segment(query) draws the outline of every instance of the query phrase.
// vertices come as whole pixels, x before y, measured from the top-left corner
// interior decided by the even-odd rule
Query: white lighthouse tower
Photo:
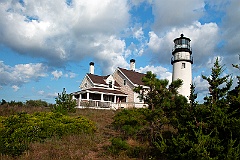
[[[173,65],[173,70],[172,79],[173,81],[179,79],[183,80],[183,85],[179,88],[178,93],[184,96],[188,99],[190,95],[190,86],[192,83],[192,69],[193,59],[191,55],[192,55],[192,51],[190,45],[190,39],[181,34],[182,35],[178,38],[174,39],[174,47],[172,51],[172,54],[173,56],[171,60],[171,64]]]

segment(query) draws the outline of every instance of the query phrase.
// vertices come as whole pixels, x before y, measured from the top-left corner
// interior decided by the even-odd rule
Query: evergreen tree
[[[58,92],[58,97],[55,99],[56,103],[54,106],[53,111],[55,112],[59,112],[63,114],[67,114],[69,112],[76,112],[76,100],[73,99],[71,94],[67,94],[65,88],[63,88],[63,91],[60,95]]]
[[[228,99],[227,96],[230,91],[230,88],[232,84],[232,80],[229,75],[221,76],[224,71],[223,66],[220,65],[217,58],[213,66],[211,75],[209,77],[203,76],[203,79],[207,80],[210,87],[209,92],[209,96],[205,97],[205,101],[204,105],[198,105],[195,100],[197,96],[194,92],[194,86],[191,87],[190,103],[188,107],[182,105],[176,110],[178,113],[175,119],[171,119],[170,123],[175,129],[174,131],[168,132],[168,136],[166,136],[166,131],[162,131],[162,133],[154,143],[159,154],[169,159],[240,159],[240,126],[240,118],[235,114],[240,112],[231,108],[231,103]]]
[[[186,98],[178,94],[177,90],[183,81],[179,80],[173,82],[168,86],[168,80],[158,80],[155,75],[150,72],[143,79],[144,84],[150,88],[148,90],[141,86],[137,87],[135,91],[140,94],[143,99],[149,104],[149,112],[143,112],[147,115],[138,117],[144,117],[144,126],[140,129],[147,129],[144,133],[150,135],[148,141],[151,151],[150,155],[156,159],[209,159],[221,159],[225,160],[232,159],[240,159],[240,102],[239,81],[237,86],[231,91],[232,79],[229,75],[224,75],[224,66],[220,65],[218,58],[217,58],[211,70],[210,76],[202,76],[209,84],[209,95],[204,98],[205,99],[204,104],[199,104],[196,101],[197,95],[195,92],[195,86],[191,84],[191,92],[188,103]]]
[[[207,96],[203,99],[205,100],[205,104],[209,105],[210,103],[212,106],[216,104],[218,105],[221,105],[222,103],[226,103],[226,101],[224,102],[219,102],[225,100],[226,96],[232,85],[232,80],[230,77],[230,75],[225,75],[227,76],[220,77],[223,73],[225,69],[219,63],[219,61],[217,57],[216,60],[212,69],[211,74],[209,77],[202,75],[202,77],[203,79],[208,81],[209,87],[209,92],[210,96]]]
[[[240,109],[239,105],[240,107],[240,77],[239,75],[235,77],[238,79],[237,86],[232,90],[228,93],[228,100],[231,110],[231,111],[235,111],[235,116],[237,113],[239,117],[240,115],[240,114],[238,114]],[[238,65],[234,65],[232,66],[240,71],[240,66]]]

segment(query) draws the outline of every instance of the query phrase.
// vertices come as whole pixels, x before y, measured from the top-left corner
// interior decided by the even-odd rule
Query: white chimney
[[[136,60],[132,59],[130,61],[130,70],[136,71],[135,70],[135,61]]]
[[[89,73],[92,74],[94,74],[94,62],[90,62],[89,65],[90,65],[89,69]]]

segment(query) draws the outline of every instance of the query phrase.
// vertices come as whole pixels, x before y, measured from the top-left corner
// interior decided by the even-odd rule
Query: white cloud
[[[59,0],[42,0],[37,2],[29,0],[24,0],[24,5],[20,4],[19,2],[5,1],[0,4],[0,34],[1,32],[0,42],[10,48],[22,54],[29,55],[33,57],[40,57],[45,59],[52,65],[58,66],[64,64],[69,61],[79,61],[89,55],[99,59],[99,55],[103,54],[107,52],[111,57],[104,57],[110,61],[114,58],[116,53],[108,52],[110,48],[103,47],[107,41],[111,41],[113,36],[119,35],[122,30],[127,26],[130,17],[128,4],[127,0],[116,1],[102,0],[90,0],[72,1],[71,5],[68,5],[65,1]],[[120,60],[123,54],[119,54],[119,58]],[[99,42],[99,45],[94,45]],[[110,65],[108,62],[106,65]],[[109,69],[111,66],[107,66]]]
[[[147,73],[145,72],[150,71],[155,74],[160,78],[158,79],[168,79],[169,81],[169,85],[172,81],[172,73],[170,72],[165,68],[161,66],[157,66],[156,67],[154,66],[150,66],[148,65],[144,67],[140,67],[137,71],[143,73]]]
[[[54,76],[54,78],[55,80],[59,79],[59,77],[60,79],[63,74],[62,71],[58,71],[56,70],[50,73]]]
[[[120,66],[121,67],[127,67],[128,65],[125,59],[124,60],[125,53],[125,49],[126,45],[124,40],[117,39],[115,36],[107,37],[103,36],[95,43],[95,47],[102,48],[102,50],[95,54],[95,60],[96,64],[100,65],[103,70],[103,74],[109,74],[113,73],[116,68]]]
[[[159,52],[160,51],[161,43],[162,39],[161,38],[157,36],[158,35],[154,33],[156,32],[150,31],[149,34],[149,40],[148,47],[155,53]]]
[[[72,72],[70,72],[69,75],[70,78],[75,78],[77,74],[76,74]]]
[[[148,44],[150,50],[154,53],[155,53],[154,60],[161,63],[170,63],[170,58],[172,53],[171,49],[172,49],[174,44],[173,41],[176,38],[180,37],[181,32],[185,34],[183,35],[191,39],[191,45],[193,54],[192,55],[194,59],[194,63],[201,64],[206,62],[206,58],[207,58],[214,54],[214,49],[218,42],[218,27],[215,23],[211,23],[203,24],[203,25],[196,21],[192,24],[188,26],[180,28],[172,28],[172,30],[168,32],[163,36],[162,37],[158,36],[154,31],[149,32],[149,36],[150,38]]]
[[[240,20],[239,22],[240,16],[240,12],[239,8],[240,4],[240,1],[236,0],[229,0],[227,4],[227,5],[224,6],[220,5],[220,9],[218,10],[223,10],[226,14],[222,19],[222,24],[220,27],[222,33],[221,34],[222,42],[223,46],[219,52],[222,55],[226,57],[226,62],[224,63],[235,64],[239,64],[239,60],[238,56],[240,53],[240,47],[239,43],[240,39],[240,34],[239,30],[240,26]]]
[[[45,92],[42,90],[41,90],[37,92],[39,93],[37,94],[43,95]]]
[[[132,28],[133,32],[134,39],[135,38],[139,40],[141,40],[145,37],[144,36],[143,28],[141,27],[137,28]]]
[[[45,96],[48,98],[56,98],[58,95],[58,93],[56,92],[52,93],[49,93]]]
[[[183,0],[177,0],[179,1],[173,0],[164,1],[158,0],[153,0],[153,14],[155,17],[154,25],[153,27],[155,32],[159,31],[163,33],[170,29],[174,27],[178,27],[179,28],[190,25],[195,21],[199,19],[203,14],[204,8],[204,0],[187,0],[189,1]]]
[[[12,87],[14,91],[15,92],[16,92],[20,89],[17,85],[13,85]]]
[[[146,1],[150,3],[151,3],[151,0],[130,0],[131,5],[136,6],[138,6],[142,3]]]
[[[37,81],[41,78],[47,76],[46,71],[47,69],[48,68],[41,63],[32,64],[34,63],[24,64],[18,64],[13,67],[6,65],[5,65],[3,61],[0,61],[0,84],[3,85],[21,85],[24,83],[26,83],[32,80]]]
[[[76,77],[77,74],[72,72],[67,73],[63,73],[63,71],[54,70],[56,71],[52,71],[51,74],[53,75],[53,79],[57,80],[62,77],[68,78],[72,78],[71,79]]]
[[[202,77],[201,76],[197,76],[193,78],[193,84],[197,85],[196,86],[196,90],[195,88],[196,92],[205,93],[205,95],[208,91],[209,85],[207,81],[202,79]]]
[[[207,81],[202,79],[202,77],[201,76],[197,76],[193,78],[193,83],[195,86],[195,94],[196,92],[198,97],[197,100],[201,103],[205,102],[204,101],[203,99],[209,92],[209,85]]]

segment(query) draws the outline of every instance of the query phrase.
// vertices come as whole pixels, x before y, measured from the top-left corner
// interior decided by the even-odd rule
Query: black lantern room
[[[190,41],[192,41],[188,38],[183,36],[185,35],[181,34],[179,38],[174,39],[174,47],[172,51],[173,59],[172,57],[171,63],[173,64],[174,62],[181,61],[188,61],[192,63],[193,63],[193,58],[191,57],[192,51],[190,44]],[[176,54],[180,54],[182,52],[187,52],[191,55],[189,56],[176,56]]]

